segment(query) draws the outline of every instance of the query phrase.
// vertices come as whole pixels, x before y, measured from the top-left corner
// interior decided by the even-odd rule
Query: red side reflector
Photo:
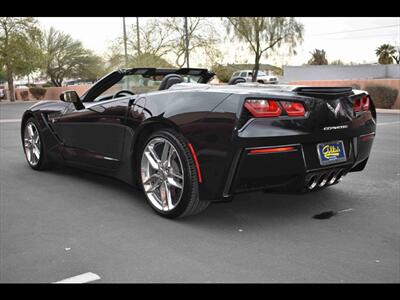
[[[285,147],[265,148],[253,149],[249,150],[249,154],[255,154],[272,153],[287,152],[296,150],[296,148],[291,146],[287,146]]]
[[[375,133],[371,133],[369,134],[368,134],[360,136],[360,140],[363,141],[367,141],[373,139],[375,137]]]
[[[275,100],[256,99],[252,99],[250,100],[246,100],[244,104],[244,105],[249,112],[255,117],[276,117],[281,115],[281,111],[282,111],[278,104]]]
[[[198,178],[198,182],[201,183],[202,183],[202,177],[199,164],[198,161],[198,160],[193,147],[192,144],[189,143],[188,145],[189,149],[190,150],[194,160],[197,172]]]
[[[361,103],[361,107],[363,111],[367,111],[369,108],[369,98],[368,96],[364,96],[363,98],[362,96]]]
[[[303,104],[299,102],[292,102],[284,101],[280,101],[288,115],[289,116],[304,116],[305,114],[305,110]]]

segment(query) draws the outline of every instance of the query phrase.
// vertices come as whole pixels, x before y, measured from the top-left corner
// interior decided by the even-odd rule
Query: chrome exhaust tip
[[[340,172],[340,169],[339,171],[335,171],[331,172],[328,178],[328,183],[326,184],[331,185],[336,181],[337,177],[337,176]]]
[[[330,173],[323,175],[322,175],[319,181],[319,182],[318,186],[321,187],[325,186],[328,180],[329,174]]]
[[[338,173],[336,181],[337,183],[341,181],[342,181],[343,177],[345,176],[344,171],[345,170],[340,170]]]
[[[317,185],[319,178],[319,177],[315,175],[316,176],[312,176],[308,182],[308,185],[307,186],[309,190],[310,190],[314,189]]]

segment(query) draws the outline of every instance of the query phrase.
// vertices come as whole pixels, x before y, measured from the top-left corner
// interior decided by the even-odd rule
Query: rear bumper
[[[240,145],[235,151],[228,173],[222,195],[222,199],[229,200],[237,193],[281,187],[309,188],[315,182],[313,189],[336,183],[343,176],[349,172],[362,170],[369,156],[375,135],[375,125],[366,131],[352,132],[348,130],[319,136],[314,134],[305,134],[260,138],[255,137],[243,138],[239,136],[236,144]],[[317,143],[343,140],[346,156],[346,161],[328,165],[321,165],[317,150]],[[278,148],[290,147],[290,151],[255,154],[251,154],[251,149],[270,147]]]

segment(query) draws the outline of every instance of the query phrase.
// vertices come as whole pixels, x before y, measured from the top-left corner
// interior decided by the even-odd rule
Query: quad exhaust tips
[[[312,176],[310,180],[309,181],[308,186],[307,186],[309,190],[310,190],[314,189],[317,185],[318,181],[318,176]]]
[[[341,181],[345,173],[344,169],[338,169],[340,170],[335,170],[323,173],[316,174],[311,176],[308,180],[306,184],[306,186],[308,190],[312,190],[316,188],[317,187],[321,188],[325,186],[334,184]]]

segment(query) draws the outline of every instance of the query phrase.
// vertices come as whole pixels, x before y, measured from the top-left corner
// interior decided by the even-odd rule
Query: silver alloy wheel
[[[24,144],[25,154],[28,161],[31,166],[36,166],[38,163],[40,159],[40,150],[41,148],[39,132],[36,126],[33,122],[28,122],[25,127],[24,134]]]
[[[170,211],[176,207],[181,199],[184,185],[184,175],[182,161],[176,149],[167,139],[160,137],[156,137],[148,142],[144,149],[141,160],[141,174],[144,191],[152,204],[155,207],[161,211]]]

